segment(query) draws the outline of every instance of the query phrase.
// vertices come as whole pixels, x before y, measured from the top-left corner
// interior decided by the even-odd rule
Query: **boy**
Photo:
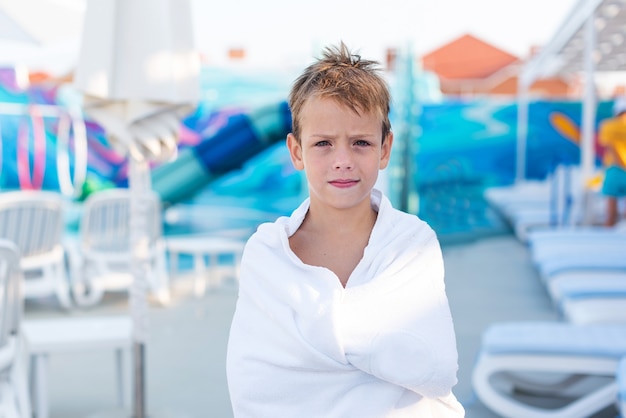
[[[293,85],[289,98],[293,127],[286,141],[294,166],[306,174],[310,197],[289,217],[280,217],[276,222],[261,225],[247,243],[242,260],[239,296],[230,334],[227,359],[228,384],[235,417],[461,417],[465,412],[450,390],[456,384],[457,360],[456,342],[443,279],[443,261],[435,233],[419,218],[393,209],[388,199],[374,188],[379,170],[388,166],[393,140],[389,119],[390,95],[387,85],[378,72],[377,63],[352,54],[342,42],[339,47],[326,49],[322,58],[308,67]]]

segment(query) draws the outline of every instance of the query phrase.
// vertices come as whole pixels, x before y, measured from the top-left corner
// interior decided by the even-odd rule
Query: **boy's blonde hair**
[[[311,98],[331,98],[348,107],[358,114],[372,112],[378,113],[382,120],[382,140],[383,142],[391,130],[389,116],[391,95],[387,84],[380,74],[380,66],[377,61],[365,60],[358,55],[352,53],[342,41],[338,47],[325,47],[322,57],[308,67],[304,71],[294,82],[289,97],[289,105],[292,115],[292,132],[298,142],[300,141],[301,128],[300,123],[302,110],[307,100]]]

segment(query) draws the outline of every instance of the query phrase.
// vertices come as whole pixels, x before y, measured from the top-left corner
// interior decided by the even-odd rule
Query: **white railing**
[[[41,188],[46,166],[46,149],[47,143],[43,118],[58,118],[56,149],[56,167],[59,186],[62,193],[69,197],[76,197],[81,191],[87,172],[87,135],[85,123],[79,111],[55,105],[43,104],[27,104],[0,102],[0,116],[4,115],[21,117],[26,116],[30,118],[30,124],[33,130],[33,166],[31,171],[29,154],[30,150],[30,141],[28,141],[28,125],[19,126],[16,147],[16,156],[18,163],[18,174],[20,185],[33,188]],[[74,142],[74,175],[72,179],[70,167],[70,140],[73,131]],[[2,173],[3,162],[2,157],[2,143],[4,138],[0,123],[0,173]]]

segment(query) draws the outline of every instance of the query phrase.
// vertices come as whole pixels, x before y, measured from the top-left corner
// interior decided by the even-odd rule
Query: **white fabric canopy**
[[[586,67],[585,44],[588,40],[588,33],[585,29],[585,22],[592,17],[595,35],[593,58],[596,71],[624,71],[626,67],[626,0],[579,0],[565,18],[562,24],[548,44],[544,46],[538,54],[524,66],[520,82],[527,87],[538,78],[549,77],[558,74],[572,73],[585,71]]]
[[[579,0],[573,7],[551,40],[523,68],[519,78],[517,148],[516,171],[516,181],[522,181],[525,177],[527,128],[528,124],[528,90],[535,80],[556,75],[583,73],[585,78],[585,90],[582,98],[583,104],[581,150],[582,188],[593,175],[595,163],[594,139],[595,133],[596,101],[595,74],[600,71],[626,71],[626,0]]]

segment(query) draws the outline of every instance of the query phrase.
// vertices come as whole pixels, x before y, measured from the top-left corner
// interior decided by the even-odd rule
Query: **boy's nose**
[[[351,169],[353,165],[353,161],[351,153],[349,149],[341,148],[336,150],[335,167],[337,169]]]

